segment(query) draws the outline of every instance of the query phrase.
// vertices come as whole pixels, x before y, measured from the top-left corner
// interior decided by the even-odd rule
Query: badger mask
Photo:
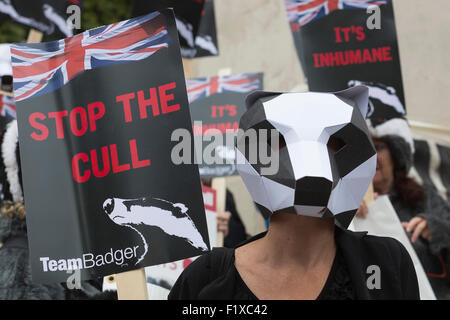
[[[247,110],[240,120],[241,133],[236,141],[237,168],[253,199],[266,219],[273,214],[282,212],[317,217],[335,217],[335,224],[347,229],[373,178],[376,168],[376,153],[365,122],[368,106],[368,89],[362,85],[342,91],[333,93],[283,93],[258,91],[251,94],[246,98]],[[262,164],[258,161],[251,161],[246,150],[250,150],[256,142],[260,148],[265,142],[267,149],[278,153],[279,163],[278,172],[265,176]],[[245,133],[250,129],[262,129],[277,130],[279,142],[277,150],[271,149],[271,140],[261,141],[261,135],[257,135],[257,142],[249,140]]]

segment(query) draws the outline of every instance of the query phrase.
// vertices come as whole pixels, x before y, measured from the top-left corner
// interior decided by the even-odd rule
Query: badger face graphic
[[[158,227],[168,235],[181,238],[194,247],[203,251],[209,250],[201,234],[196,227],[193,221],[187,213],[188,209],[183,203],[172,203],[162,199],[142,197],[144,198],[131,199],[109,198],[104,201],[103,206],[103,211],[115,224],[131,228],[141,236],[145,246],[145,251],[137,263],[141,261],[147,252],[148,246],[146,238],[135,228],[142,225]]]
[[[367,128],[364,117],[367,113],[368,88],[361,86],[334,93],[279,93],[259,91],[250,94],[246,101],[248,109],[241,119],[240,128],[245,132],[250,129],[268,129],[277,130],[279,134],[279,149],[273,152],[279,152],[279,171],[273,175],[263,175],[261,162],[253,163],[246,150],[252,147],[251,142],[243,136],[237,138],[237,168],[251,195],[265,217],[278,212],[294,213],[316,217],[335,217],[337,224],[346,228],[351,221],[364,196],[375,173],[376,163],[376,153]],[[265,141],[257,141],[259,146]],[[271,141],[266,141],[269,149]]]
[[[367,117],[372,118],[400,118],[405,116],[406,112],[405,108],[403,104],[400,100],[395,89],[391,86],[380,83],[365,82],[356,80],[351,80],[347,83],[349,87],[353,87],[362,85],[366,86],[369,90],[369,109]]]

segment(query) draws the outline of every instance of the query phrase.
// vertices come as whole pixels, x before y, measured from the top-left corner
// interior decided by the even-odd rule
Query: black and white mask
[[[242,135],[238,137],[236,146],[237,160],[237,168],[251,195],[265,217],[269,217],[272,213],[285,212],[316,217],[335,217],[337,224],[345,228],[349,225],[367,190],[375,173],[377,157],[365,120],[368,107],[368,89],[362,85],[334,93],[282,93],[259,91],[250,94],[246,100],[248,111],[241,117],[240,126],[244,133],[251,129],[276,129],[279,134],[278,147],[274,150],[271,141],[267,139],[267,148],[278,153],[279,164],[278,171],[272,175],[264,174],[263,166],[260,162],[250,161],[247,151],[256,143],[261,147],[261,141],[251,142]]]

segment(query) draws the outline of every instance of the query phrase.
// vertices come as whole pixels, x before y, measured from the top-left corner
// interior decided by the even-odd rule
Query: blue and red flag
[[[366,9],[370,6],[374,5],[379,6],[386,4],[388,0],[285,0],[285,6],[289,22],[294,23],[292,22],[298,23],[302,26],[321,18],[336,10],[351,9]]]
[[[84,71],[106,66],[142,60],[147,58],[159,50],[167,48],[170,40],[168,33],[165,17],[157,11],[147,15],[87,31],[72,37],[43,44],[31,44],[27,47],[11,45],[11,57],[13,68],[15,99],[19,101],[43,95],[59,89],[70,81],[76,76]]]
[[[15,101],[13,97],[10,97],[6,95],[0,95],[0,116],[2,116],[8,118],[16,119],[16,110]]]
[[[255,74],[241,74],[229,76],[219,77],[218,76],[202,78],[192,79],[187,79],[187,90],[189,102],[192,103],[198,99],[207,97],[217,93],[230,92],[238,92],[243,93],[252,91],[260,88],[261,86],[259,77]]]

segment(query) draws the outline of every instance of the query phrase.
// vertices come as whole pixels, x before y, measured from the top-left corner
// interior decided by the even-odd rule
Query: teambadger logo
[[[376,165],[376,153],[363,116],[367,114],[368,90],[364,85],[335,93],[282,93],[258,91],[249,95],[246,101],[248,109],[241,119],[240,128],[245,133],[237,138],[237,168],[249,191],[264,216],[269,217],[272,213],[284,212],[319,217],[335,217],[337,224],[346,228],[351,221],[364,196],[375,173]],[[259,160],[252,164],[247,151],[262,145],[260,141],[248,140],[245,134],[250,129],[270,129],[279,131],[279,150],[271,150],[279,154],[279,171],[273,175],[264,175]],[[271,142],[266,140],[266,148],[270,148]]]
[[[170,236],[182,238],[194,247],[203,251],[209,250],[201,234],[196,227],[193,221],[187,213],[188,209],[184,204],[178,203],[172,203],[163,199],[149,198],[130,199],[109,198],[104,201],[103,206],[104,211],[112,221],[118,225],[129,227],[139,234],[144,244],[144,252],[138,260],[136,264],[143,260],[148,250],[148,243],[144,236],[135,227],[143,225],[159,227],[163,231]]]
[[[388,86],[384,84],[380,83],[366,82],[355,80],[351,80],[347,83],[349,87],[353,87],[363,85],[369,88],[369,108],[367,116],[369,118],[377,119],[380,118],[387,118],[387,119],[404,117],[406,113],[405,107],[398,96],[396,90],[392,86]]]

